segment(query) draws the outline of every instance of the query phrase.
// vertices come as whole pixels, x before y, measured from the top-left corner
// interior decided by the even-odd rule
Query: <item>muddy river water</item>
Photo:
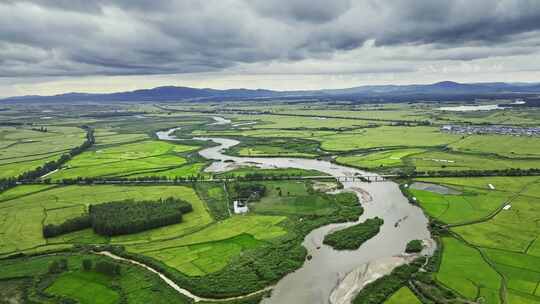
[[[325,235],[335,230],[344,228],[355,223],[333,224],[321,227],[308,234],[303,243],[312,258],[296,271],[285,276],[273,288],[271,297],[262,302],[266,304],[282,303],[306,304],[349,303],[354,294],[366,283],[389,272],[395,267],[411,259],[402,254],[408,241],[415,239],[421,239],[433,244],[427,227],[428,221],[421,209],[408,203],[407,199],[401,193],[397,184],[391,181],[375,182],[369,183],[357,180],[344,182],[344,191],[354,191],[361,200],[364,212],[359,221],[377,216],[385,220],[379,234],[362,245],[358,250],[348,251],[338,251],[322,244]],[[320,171],[336,177],[367,175],[373,176],[377,174],[335,164],[327,161],[313,159],[238,157],[224,155],[223,151],[239,143],[235,140],[224,138],[194,138],[201,140],[210,140],[220,145],[199,151],[201,156],[216,161],[206,169],[212,172],[223,172],[241,165],[249,165],[265,168],[295,168]],[[177,140],[172,134],[173,130],[158,132],[157,136],[163,140]]]

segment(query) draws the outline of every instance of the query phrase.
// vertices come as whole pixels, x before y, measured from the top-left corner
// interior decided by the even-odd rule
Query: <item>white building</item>
[[[235,214],[243,214],[248,212],[249,210],[247,205],[246,202],[237,200],[236,199],[233,203],[234,211]]]

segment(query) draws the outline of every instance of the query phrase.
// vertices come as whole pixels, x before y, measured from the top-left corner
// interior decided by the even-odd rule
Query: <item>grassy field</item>
[[[391,126],[383,126],[381,127],[364,129],[327,136],[321,139],[321,146],[324,150],[333,151],[346,151],[362,149],[366,149],[380,147],[421,147],[446,145],[459,140],[460,136],[439,132],[439,128],[429,127],[413,127]]]
[[[47,240],[42,237],[42,227],[44,223],[59,222],[80,214],[90,204],[96,204],[115,200],[132,199],[136,200],[164,198],[171,196],[182,198],[192,204],[194,211],[185,215],[182,223],[151,230],[131,235],[114,237],[110,241],[114,243],[131,243],[144,242],[186,234],[195,231],[213,221],[204,204],[192,188],[183,186],[103,186],[75,186],[44,188],[36,188],[36,186],[20,186],[0,194],[0,230],[0,235],[0,254],[36,248],[59,243],[101,242],[108,241],[95,235],[90,229],[65,235]]]
[[[391,150],[358,155],[346,156],[340,156],[336,158],[336,161],[341,164],[353,166],[362,168],[379,169],[387,167],[396,167],[405,165],[404,159],[413,155],[417,155],[425,151],[424,149],[397,149],[395,150]]]
[[[255,212],[263,214],[282,214],[305,215],[325,215],[330,213],[336,209],[333,202],[326,197],[320,195],[309,190],[311,186],[301,181],[276,181],[272,182],[264,182],[268,193],[260,200],[249,205]]]
[[[507,202],[515,195],[513,189],[509,189],[504,186],[503,182],[496,178],[489,179],[489,178],[474,179],[477,184],[467,184],[467,180],[474,180],[471,178],[432,178],[428,179],[423,179],[425,182],[439,184],[458,191],[460,194],[446,194],[423,190],[410,189],[409,191],[416,197],[420,205],[430,216],[439,220],[445,223],[454,224],[472,221],[480,219],[489,215]],[[488,190],[488,184],[494,184],[497,190]],[[501,181],[495,184],[497,180]]]
[[[450,228],[452,232],[465,240],[468,244],[454,238],[443,238],[443,257],[441,266],[436,276],[439,281],[469,299],[474,299],[479,295],[485,298],[487,303],[498,303],[500,290],[503,277],[506,287],[504,295],[510,303],[539,303],[540,299],[537,288],[540,277],[540,253],[537,247],[537,238],[540,231],[537,226],[537,207],[540,203],[540,177],[486,177],[484,178],[440,178],[423,180],[451,187],[463,193],[459,195],[446,195],[420,190],[411,190],[417,197],[420,204],[427,213],[446,223],[471,223]],[[492,217],[477,221],[485,217],[480,211],[491,202],[503,202],[508,208],[492,213]],[[494,184],[495,190],[485,190],[488,183]],[[467,201],[470,206],[464,203],[459,204],[458,196]],[[439,205],[447,205],[445,212],[440,212]]]
[[[305,129],[320,129],[327,128],[331,129],[350,128],[356,128],[366,126],[370,123],[368,121],[357,119],[359,120],[338,119],[330,118],[308,117],[279,116],[273,115],[256,115],[252,116],[246,115],[242,115],[238,116],[232,116],[238,119],[245,121],[257,121],[258,123],[253,125],[253,128],[258,129],[294,129],[298,128]]]
[[[73,127],[64,127],[46,126],[47,132],[36,131],[32,130],[28,127],[2,127],[0,129],[0,178],[15,177],[24,172],[29,171],[44,164],[44,163],[58,159],[63,153],[67,153],[71,149],[81,145],[85,139],[85,131],[79,128]]]
[[[421,304],[420,300],[412,293],[410,289],[406,287],[402,287],[387,300],[383,303],[386,304]]]
[[[107,148],[96,148],[91,151],[85,152],[69,161],[61,170],[49,176],[47,176],[55,180],[68,178],[87,177],[122,177],[156,175],[173,177],[177,174],[192,174],[196,175],[203,165],[193,166],[182,166],[188,162],[181,154],[195,150],[197,147],[183,145],[159,141],[152,141],[148,140],[132,143],[114,145]]]
[[[540,158],[540,138],[536,137],[521,137],[509,136],[487,135],[473,135],[466,138],[449,146],[456,151],[483,153],[491,153],[512,158]]]
[[[143,254],[161,261],[185,274],[192,276],[200,276],[220,270],[228,264],[232,258],[239,255],[242,251],[264,245],[264,241],[284,235],[286,231],[277,224],[286,219],[282,216],[235,216],[183,237],[175,239],[127,246],[128,251]]]
[[[45,290],[48,293],[65,297],[77,300],[80,304],[114,304],[118,302],[120,296],[116,291],[110,288],[112,278],[106,275],[94,272],[71,272],[62,274],[59,278],[55,280],[53,284]]]
[[[429,119],[429,114],[424,110],[420,109],[413,111],[407,108],[384,108],[379,110],[369,109],[365,109],[353,111],[333,110],[323,109],[325,110],[314,110],[304,109],[300,111],[286,111],[289,113],[294,114],[305,115],[339,117],[344,117],[373,120],[415,121],[421,121]]]
[[[485,262],[479,252],[475,249],[467,246],[458,240],[451,238],[443,238],[443,244],[444,248],[442,260],[439,271],[436,276],[438,280],[446,286],[456,291],[467,298],[474,300],[480,297],[484,298],[486,303],[500,303],[498,294],[501,286],[501,276]]]
[[[540,195],[534,194],[535,196],[525,192],[528,189],[538,189],[540,185],[538,180],[527,183],[523,183],[523,188],[512,200],[507,203],[512,207],[507,210],[503,210],[490,220],[477,224],[454,228],[454,230],[464,237],[468,241],[476,245],[484,247],[505,249],[512,251],[523,252],[533,254],[538,254],[536,244],[537,237],[540,232],[537,226],[537,207],[540,202]]]
[[[498,157],[493,155],[487,154],[462,153],[456,152],[428,151],[430,152],[421,153],[407,156],[406,161],[408,161],[415,167],[417,171],[450,171],[473,170],[501,170],[513,168],[527,169],[540,167],[540,159],[523,158],[519,159],[514,158]]]

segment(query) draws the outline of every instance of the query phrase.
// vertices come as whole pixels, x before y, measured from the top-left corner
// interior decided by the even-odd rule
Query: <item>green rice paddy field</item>
[[[502,303],[503,299],[508,303],[540,303],[540,296],[537,291],[537,287],[540,282],[540,252],[537,245],[537,240],[540,230],[537,225],[540,200],[540,177],[486,177],[482,178],[426,178],[421,181],[442,185],[460,192],[460,194],[441,194],[423,190],[410,190],[428,215],[446,224],[450,224],[449,228],[455,237],[444,237],[442,241],[443,251],[442,263],[436,277],[439,282],[470,299],[484,298],[486,303]],[[490,189],[489,184],[493,185],[495,189]]]
[[[54,180],[67,179],[73,179],[79,177],[128,177],[151,176],[182,177],[198,175],[206,163],[189,163],[184,154],[197,150],[199,147],[152,140],[146,140],[139,134],[120,134],[109,131],[103,131],[96,134],[97,145],[89,151],[83,153],[75,157],[62,167],[59,171],[48,176]]]

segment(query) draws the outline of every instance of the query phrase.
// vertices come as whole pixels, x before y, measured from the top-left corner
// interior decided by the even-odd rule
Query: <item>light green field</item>
[[[512,159],[492,156],[488,155],[457,153],[452,153],[437,151],[424,152],[426,153],[417,154],[407,157],[416,168],[417,171],[426,171],[479,170],[501,170],[513,168],[527,169],[532,168],[540,168],[540,159]]]
[[[386,126],[364,129],[356,131],[339,133],[334,135],[326,136],[320,140],[322,149],[330,151],[346,151],[379,147],[417,147],[438,146],[452,143],[461,137],[452,134],[441,133],[438,128],[430,127],[408,127]]]
[[[524,252],[528,250],[532,254],[536,254],[536,240],[540,230],[537,226],[538,214],[538,206],[540,203],[540,196],[536,197],[527,195],[518,195],[508,202],[512,207],[508,210],[503,210],[490,220],[476,224],[453,228],[454,231],[458,233],[471,243],[479,246]],[[523,185],[528,189],[540,187],[539,181]]]
[[[231,259],[241,254],[242,251],[262,246],[266,243],[258,240],[249,234],[241,234],[229,239],[170,248],[167,248],[149,253],[144,254],[155,258],[189,276],[201,276],[221,270],[230,263]]]
[[[98,147],[103,147],[109,145],[123,144],[124,143],[137,141],[144,140],[149,138],[147,134],[141,133],[119,133],[114,131],[110,129],[97,128],[94,133],[95,137],[95,145]]]
[[[485,192],[511,195],[504,201],[512,207],[507,210],[501,210],[493,217],[480,222],[451,228],[452,232],[456,233],[479,250],[474,249],[453,238],[443,238],[443,259],[437,277],[442,283],[472,300],[480,286],[480,292],[486,299],[486,303],[497,303],[499,285],[501,276],[494,271],[502,274],[506,280],[507,291],[505,295],[510,303],[535,303],[540,302],[537,286],[540,281],[540,252],[537,247],[537,240],[540,230],[537,226],[538,216],[537,207],[540,203],[540,179],[536,177],[486,177],[482,178],[442,178],[425,180],[454,186],[453,188],[474,193],[478,196],[486,196]],[[476,212],[466,208],[460,208],[463,218],[471,217]],[[493,184],[497,190],[485,190],[485,185],[489,182]],[[482,251],[492,266],[483,260],[478,250]],[[451,195],[441,196],[437,194],[432,194],[440,199],[448,199]],[[424,209],[429,213],[433,208],[428,204]],[[418,200],[422,206],[422,200],[429,201],[429,199],[423,198]]]
[[[413,110],[404,107],[400,108],[377,110],[370,109],[355,111],[331,110],[326,109],[324,110],[310,110],[292,111],[288,110],[287,113],[293,114],[318,116],[317,115],[336,117],[352,117],[362,119],[375,119],[390,120],[419,121],[428,120],[429,116],[426,115],[426,111],[420,110]]]
[[[71,149],[81,145],[85,140],[85,131],[79,128],[73,127],[60,127],[46,126],[48,132],[33,131],[28,128],[0,127],[0,178],[15,177],[24,172],[32,170],[50,161],[56,160],[64,153],[68,153]]]
[[[75,243],[96,240],[100,242],[106,241],[102,237],[98,237],[89,229],[46,240],[42,237],[42,224],[50,222],[59,222],[80,214],[81,210],[90,204],[95,204],[117,200],[131,199],[138,200],[164,198],[172,196],[184,199],[192,204],[194,211],[185,215],[182,223],[159,228],[135,234],[115,237],[111,241],[115,243],[134,243],[173,237],[186,234],[197,230],[213,221],[204,204],[192,188],[181,186],[118,186],[100,185],[98,186],[72,186],[52,188],[46,191],[36,192],[36,186],[19,186],[0,194],[0,201],[4,200],[0,206],[0,254],[42,247],[48,244],[71,242]],[[26,189],[28,194],[23,196]],[[50,211],[51,218],[47,219]],[[16,195],[11,193],[16,191]]]
[[[211,225],[204,229],[181,238],[143,244],[129,245],[126,250],[155,258],[176,269],[190,276],[199,276],[220,270],[228,264],[231,259],[245,250],[263,245],[265,240],[269,240],[283,235],[287,232],[277,224],[286,219],[282,216],[267,216],[252,215],[248,216],[235,216],[220,222]]]
[[[173,176],[173,174],[187,174],[192,173],[202,167],[201,165],[182,168],[187,160],[178,154],[191,151],[198,147],[174,144],[162,141],[142,141],[140,142],[117,145],[101,149],[98,148],[91,151],[85,152],[69,161],[61,170],[48,176],[53,179],[58,179],[84,177],[120,177],[157,175],[162,176]]]
[[[495,263],[495,268],[505,276],[507,281],[507,286],[510,291],[509,297],[512,298],[520,296],[526,298],[520,301],[516,300],[509,303],[530,303],[523,300],[527,299],[536,302],[540,302],[540,295],[537,289],[538,282],[540,282],[540,258],[522,253],[511,252],[506,250],[489,249],[485,249],[485,251],[490,260]]]
[[[462,223],[480,219],[485,217],[491,214],[508,201],[515,195],[510,189],[505,189],[498,183],[495,190],[489,190],[487,185],[490,181],[486,179],[484,184],[478,185],[479,187],[472,185],[465,186],[454,184],[461,179],[464,183],[466,179],[452,178],[435,178],[431,179],[423,179],[425,182],[438,184],[452,188],[461,192],[461,194],[441,194],[425,190],[410,189],[410,191],[417,199],[421,207],[431,216],[443,222],[451,224]]]
[[[280,116],[272,115],[255,115],[251,116],[247,115],[241,115],[236,118],[248,121],[258,121],[257,124],[252,125],[253,128],[258,129],[284,129],[305,128],[309,129],[326,128],[338,129],[339,128],[353,128],[365,126],[370,122],[362,120],[339,119],[329,118],[307,117]]]
[[[383,303],[386,304],[421,304],[420,300],[414,295],[410,289],[406,287],[402,287],[387,300]]]
[[[65,296],[72,299],[76,299],[80,304],[112,304],[117,303],[120,297],[118,293],[109,287],[111,283],[111,278],[105,275],[93,272],[75,272],[71,273],[63,273],[51,286],[46,289],[46,292],[55,295]]]
[[[510,136],[488,135],[474,135],[466,138],[449,146],[458,151],[484,153],[492,153],[508,157],[525,157],[540,158],[540,137],[522,137]]]
[[[482,258],[479,252],[457,240],[452,238],[443,238],[443,245],[444,247],[442,260],[439,271],[436,276],[438,280],[446,286],[454,290],[460,294],[472,300],[476,299],[477,295],[484,298],[486,303],[500,303],[499,296],[499,289],[501,285],[501,278],[497,272],[490,267]]]
[[[403,159],[409,156],[420,154],[426,150],[420,149],[399,149],[397,150],[393,150],[377,152],[366,154],[361,155],[345,156],[339,156],[336,160],[337,162],[345,165],[349,165],[364,168],[376,168],[389,167],[400,166],[404,165]]]
[[[515,109],[507,109],[503,111],[499,110],[485,111],[461,112],[452,112],[448,111],[444,112],[439,112],[442,114],[437,114],[437,118],[441,120],[441,122],[446,123],[449,121],[473,123],[480,124],[484,123],[495,124],[511,124],[515,125],[528,124],[536,124],[538,121],[538,112],[532,111],[529,109],[525,110]]]

